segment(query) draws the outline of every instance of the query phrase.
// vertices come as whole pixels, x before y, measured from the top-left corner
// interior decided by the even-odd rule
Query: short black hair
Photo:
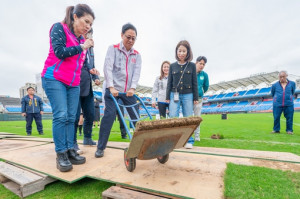
[[[204,56],[199,56],[196,60],[196,62],[201,62],[199,61],[204,60],[205,64],[207,63],[207,58]]]
[[[122,27],[122,32],[123,34],[128,30],[130,29],[135,31],[137,37],[137,30],[135,26],[130,23],[126,23],[128,24],[124,24]]]
[[[34,88],[30,86],[30,87],[27,88],[27,91],[30,89],[36,90]]]

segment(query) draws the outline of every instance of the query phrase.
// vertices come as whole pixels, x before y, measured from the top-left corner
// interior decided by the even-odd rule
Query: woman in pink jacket
[[[86,55],[86,50],[93,46],[93,40],[89,39],[85,40],[83,36],[91,29],[95,17],[93,12],[89,6],[85,4],[79,4],[75,6],[69,6],[66,11],[65,19],[60,23],[55,23],[50,30],[50,49],[41,75],[42,79],[43,87],[51,104],[53,115],[53,124],[52,129],[55,148],[57,155],[56,161],[57,167],[62,173],[72,169],[72,164],[82,164],[86,161],[85,157],[79,156],[74,149],[74,124],[78,103],[80,90],[79,86],[80,82],[80,78],[81,68],[84,62]]]

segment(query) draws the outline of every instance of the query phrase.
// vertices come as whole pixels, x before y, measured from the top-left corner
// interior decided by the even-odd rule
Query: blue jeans
[[[276,107],[278,106],[273,106],[274,125],[273,131],[280,131],[280,118],[283,111],[284,114],[285,119],[286,117],[286,132],[291,131],[289,132],[293,132],[293,122],[294,106],[284,106]]]
[[[194,107],[193,99],[193,95],[192,93],[186,94],[179,94],[179,101],[175,102],[174,99],[174,92],[171,92],[170,95],[169,114],[170,118],[179,117],[179,115],[180,105],[182,108],[182,112],[184,117],[194,116],[193,115],[193,105]],[[192,136],[191,136],[188,141],[188,143],[194,144],[194,140]]]
[[[80,89],[79,86],[73,87],[66,85],[59,81],[54,79],[42,78],[43,87],[50,102],[52,108],[53,116],[53,122],[52,126],[53,138],[55,145],[55,151],[59,153],[64,152],[74,147],[74,126],[75,118],[78,106],[79,96]]]
[[[101,121],[99,133],[99,136],[97,148],[103,150],[105,149],[107,144],[112,126],[116,117],[117,108],[113,100],[110,96],[110,90],[106,88],[105,94],[104,99],[105,97],[105,106],[104,115]],[[125,106],[126,105],[130,105],[135,104],[137,103],[137,99],[133,96],[132,97],[128,97],[124,94],[119,94],[117,98],[117,102],[120,98]],[[132,120],[135,119],[139,118],[138,112],[139,114],[138,106],[135,107],[135,108],[137,115],[136,115],[132,109],[133,108],[126,108],[126,109]],[[137,122],[133,122],[135,126],[135,124]]]
[[[94,100],[93,92],[91,90],[88,96],[80,96],[77,110],[75,122],[74,137],[74,143],[77,143],[77,131],[80,114],[80,113],[82,109],[84,119],[83,128],[84,137],[87,138],[91,138],[92,136],[92,130],[94,118],[95,113]]]

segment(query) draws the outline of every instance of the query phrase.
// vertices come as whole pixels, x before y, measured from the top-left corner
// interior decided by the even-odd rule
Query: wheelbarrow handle
[[[122,94],[126,95],[128,93],[124,92],[118,92],[118,94]],[[136,94],[134,94],[132,95],[136,97]],[[112,95],[112,94],[111,93],[111,95]]]

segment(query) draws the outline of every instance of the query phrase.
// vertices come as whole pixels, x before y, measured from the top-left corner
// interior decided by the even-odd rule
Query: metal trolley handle
[[[132,96],[136,98],[138,102],[134,104],[130,105],[126,105],[120,104],[118,103],[116,97],[114,97],[110,92],[110,95],[113,100],[119,114],[122,121],[120,122],[122,122],[131,141],[132,137],[132,136],[127,125],[126,124],[126,120],[129,121],[134,130],[135,130],[135,127],[133,123],[138,121],[143,120],[149,117],[151,121],[153,119],[151,115],[147,109],[142,99],[135,94]],[[129,113],[128,116],[129,119],[125,119],[124,116],[121,111],[120,107],[124,108],[124,110],[129,109],[131,108],[133,111],[137,119],[131,119]],[[141,105],[141,107],[145,109],[146,113],[147,113],[146,116],[141,118],[137,112],[135,108],[135,107],[139,105]],[[119,92],[119,95],[125,95],[127,94],[123,92]]]

